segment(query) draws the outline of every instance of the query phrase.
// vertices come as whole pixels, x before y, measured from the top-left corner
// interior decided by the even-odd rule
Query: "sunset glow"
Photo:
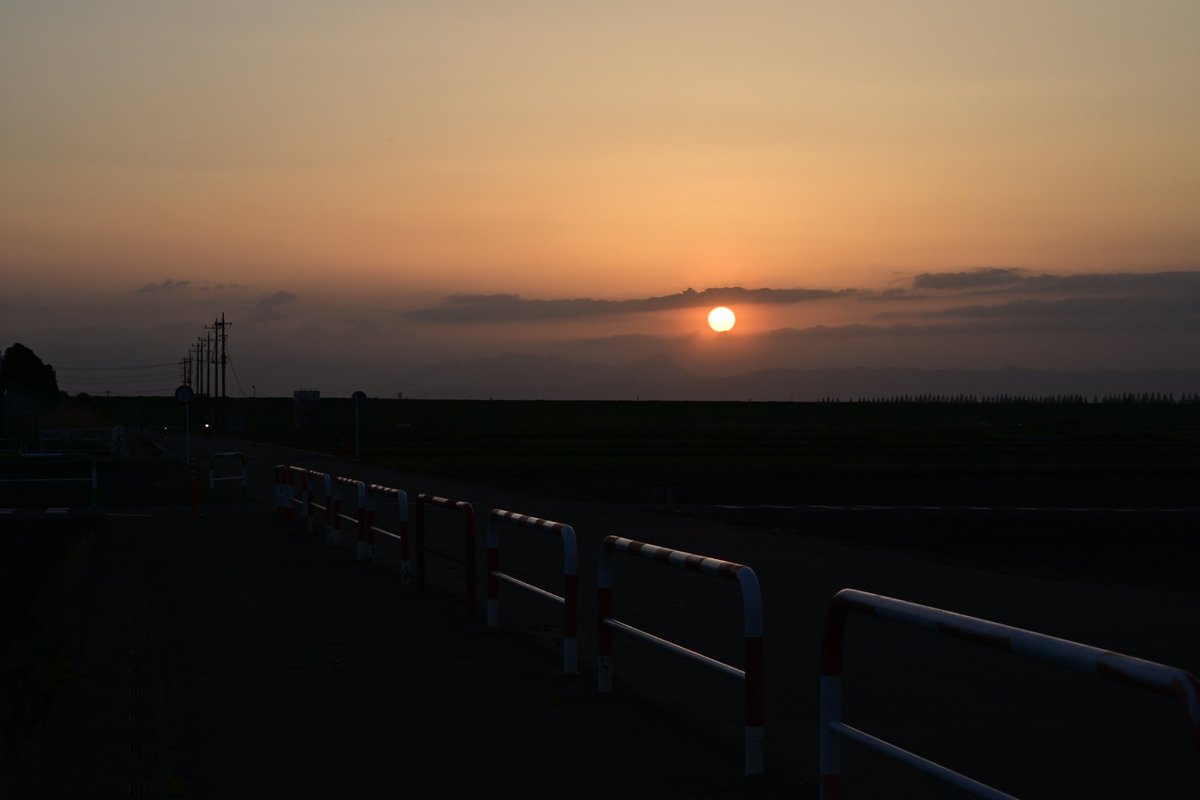
[[[269,392],[304,382],[305,367],[278,354],[300,350],[330,363],[329,380],[359,388],[348,359],[373,355],[372,374],[397,392],[420,363],[515,354],[612,364],[663,355],[706,374],[750,367],[1077,368],[1198,368],[1193,274],[1200,265],[1200,92],[1199,4],[1164,0],[1149,11],[1133,3],[878,4],[863,8],[768,1],[746,9],[721,2],[611,3],[595,7],[527,0],[511,5],[414,3],[343,6],[317,1],[256,5],[216,0],[202,4],[12,4],[0,29],[5,124],[0,130],[0,338],[28,341],[53,361],[82,364],[121,351],[153,364],[176,355],[175,325],[190,331],[222,312],[237,322],[231,346]],[[742,316],[734,340],[706,349],[678,339],[710,308],[734,305]]]

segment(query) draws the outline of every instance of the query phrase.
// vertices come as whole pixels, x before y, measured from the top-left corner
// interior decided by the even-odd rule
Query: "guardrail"
[[[298,507],[300,517],[308,531],[312,531],[313,522],[311,513],[312,499],[312,494],[309,482],[309,471],[305,468],[289,465],[285,468],[287,480],[285,497],[287,502],[288,519],[294,519]],[[296,495],[297,477],[299,475],[299,496]]]
[[[418,589],[425,589],[425,553],[431,552],[455,563],[463,564],[465,573],[465,603],[468,616],[474,613],[477,601],[476,578],[476,517],[473,505],[465,501],[455,500],[426,493],[419,493],[417,497],[415,517],[415,535],[417,555],[416,580]],[[464,545],[464,554],[462,560],[451,554],[428,547],[426,542],[425,509],[427,505],[461,511],[463,515]]]
[[[407,566],[408,516],[406,494],[401,490],[379,485],[368,486],[364,481],[337,476],[292,465],[279,465],[275,467],[276,511],[282,517],[289,520],[294,518],[297,511],[307,530],[313,533],[318,523],[313,509],[321,511],[327,544],[337,544],[340,540],[341,521],[348,521],[356,526],[356,559],[361,560],[374,559],[374,535],[378,533],[402,540],[402,581],[409,582],[405,574],[411,572]],[[401,531],[395,532],[375,526],[375,494],[387,494],[396,497]],[[347,488],[355,490],[356,505],[354,517],[343,513],[341,490]],[[322,492],[320,503],[314,501],[313,483],[320,481]]]
[[[110,428],[84,428],[44,429],[39,432],[39,448],[43,450],[50,448],[68,449],[73,452],[107,453],[119,455],[125,439],[122,427],[112,427]]]
[[[289,470],[287,465],[277,463],[274,468],[274,485],[275,505],[277,516],[281,519],[287,519],[290,511],[290,503],[288,499],[288,480]]]
[[[335,542],[340,540],[340,522],[345,521],[354,523],[356,530],[356,560],[367,560],[373,553],[368,554],[367,541],[367,532],[370,525],[368,492],[365,482],[338,476],[332,478],[331,488],[334,493],[334,510],[333,517]],[[356,497],[356,516],[352,517],[342,513],[339,489],[354,489]]]
[[[399,541],[401,562],[401,582],[404,586],[412,583],[411,552],[409,530],[409,516],[407,494],[403,490],[376,484],[368,484],[367,489],[368,515],[367,544],[369,556],[374,557],[374,537],[376,533]],[[375,495],[383,495],[395,500],[398,513],[397,520],[399,531],[392,531],[375,525],[375,512],[374,499]]]
[[[306,531],[313,533],[319,524],[317,515],[313,513],[314,509],[321,512],[327,525],[330,511],[332,507],[330,501],[329,486],[331,475],[317,471],[304,469],[304,511],[303,515],[306,521]],[[321,501],[317,502],[314,498],[314,485],[320,485],[322,489]]]
[[[564,609],[563,634],[564,673],[575,675],[578,671],[577,657],[578,631],[578,553],[575,533],[572,527],[563,523],[538,518],[495,508],[490,511],[487,529],[487,576],[488,580],[487,623],[490,628],[498,628],[498,582],[502,580],[562,605]],[[507,521],[528,528],[542,530],[560,537],[563,543],[564,562],[563,573],[563,596],[558,595],[499,571],[499,541],[496,522]]]
[[[763,619],[761,593],[756,574],[747,566],[610,535],[602,541],[598,568],[597,629],[597,662],[598,688],[601,693],[611,691],[613,672],[613,630],[618,630],[742,681],[744,688],[745,735],[744,740],[744,771],[746,776],[762,774],[765,766],[763,727],[764,710],[763,687]],[[613,618],[612,556],[615,551],[688,570],[738,582],[742,590],[745,669],[739,669]]]
[[[216,482],[240,481],[241,489],[244,496],[247,492],[247,461],[243,451],[215,453],[210,457],[208,464],[208,490],[213,490]],[[241,469],[239,474],[219,477],[215,477],[215,465],[218,460],[236,459],[240,460]]]
[[[0,455],[0,459],[13,462],[70,461],[84,461],[90,466],[90,474],[84,477],[33,476],[29,477],[0,477],[0,483],[88,483],[90,487],[90,499],[93,506],[98,506],[98,481],[96,460],[89,454],[77,452],[64,452],[62,453],[28,453]]]
[[[1200,751],[1200,684],[1194,675],[1177,668],[1006,625],[854,589],[843,589],[835,595],[826,614],[821,646],[820,733],[820,798],[834,800],[840,796],[840,738],[849,739],[981,797],[999,799],[1012,796],[848,725],[841,721],[841,682],[845,622],[851,611],[925,628],[950,637],[1087,672],[1136,687],[1177,698],[1184,705],[1190,719],[1197,747]]]

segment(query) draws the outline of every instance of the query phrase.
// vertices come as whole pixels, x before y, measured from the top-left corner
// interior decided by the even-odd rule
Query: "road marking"
[[[69,508],[65,507],[51,507],[46,509],[46,514],[65,514],[69,512]]]

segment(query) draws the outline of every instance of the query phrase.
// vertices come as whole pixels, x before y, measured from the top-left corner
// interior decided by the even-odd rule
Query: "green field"
[[[643,503],[669,499],[692,503],[831,503],[1091,505],[1120,506],[1200,505],[1200,405],[849,403],[454,401],[373,399],[361,405],[360,452],[362,459],[397,469],[582,500]],[[290,397],[237,401],[245,437],[347,456],[354,455],[354,411],[348,399],[321,399],[315,426],[296,431]],[[181,426],[181,407],[168,400],[141,400],[136,411],[145,424]],[[112,410],[131,420],[131,400]]]

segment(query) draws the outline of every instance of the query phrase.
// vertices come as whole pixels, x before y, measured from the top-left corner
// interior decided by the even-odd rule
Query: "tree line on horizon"
[[[969,393],[948,394],[930,393],[909,393],[878,397],[862,397],[849,400],[838,398],[824,398],[819,402],[832,403],[938,404],[1009,404],[1054,405],[1179,405],[1200,404],[1200,393],[1182,393],[1177,397],[1174,393],[1151,392],[1134,393],[1134,392],[1100,395],[1068,394],[1048,394],[1044,395],[999,393],[980,395]]]

